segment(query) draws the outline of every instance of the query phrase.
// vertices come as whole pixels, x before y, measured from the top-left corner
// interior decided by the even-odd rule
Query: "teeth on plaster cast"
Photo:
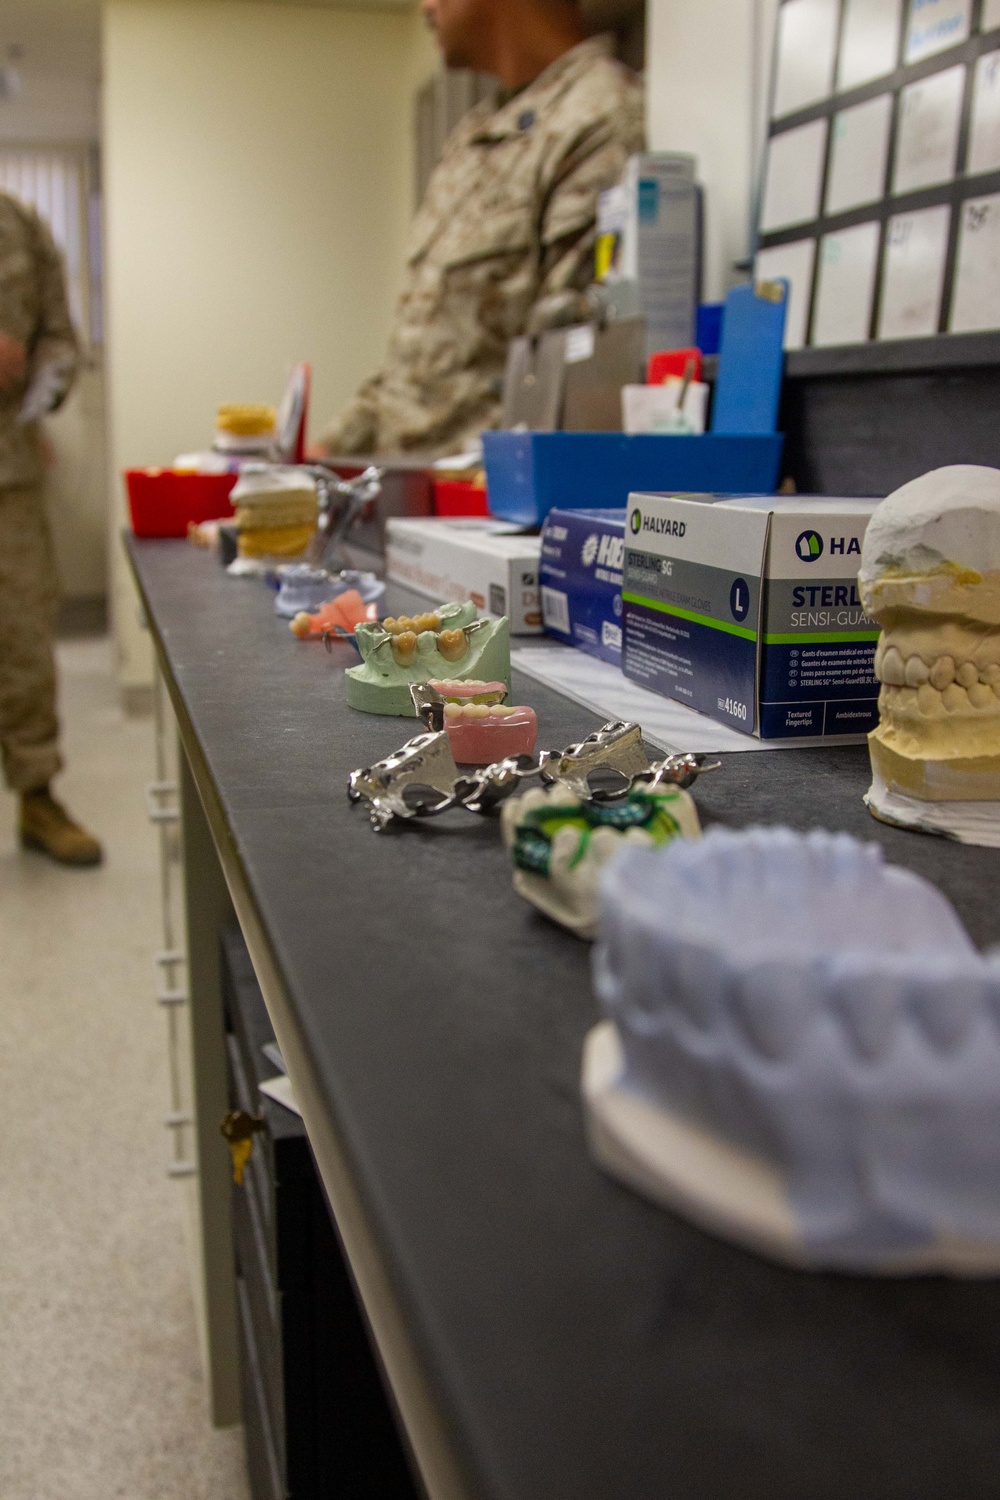
[[[882,652],[882,671],[881,680],[886,684],[896,686],[902,686],[906,683],[905,666],[902,655],[896,647],[890,646]]]
[[[679,1129],[687,1126],[777,1173],[798,1226],[800,1262],[843,1269],[891,1271],[911,1256],[924,1268],[954,1269],[956,1243],[1000,1269],[1000,961],[1000,951],[984,958],[976,951],[945,897],[917,875],[883,864],[880,848],[822,832],[800,835],[777,829],[711,830],[701,841],[680,840],[659,849],[624,848],[602,873],[599,940],[592,967],[599,998],[618,1035],[623,1057],[617,1088],[662,1111]],[[657,1161],[658,1197],[698,1216],[689,1177],[674,1199],[668,1152]],[[742,1218],[744,1198],[736,1191],[725,1232],[754,1245],[756,1230]],[[707,1221],[717,1229],[725,1220],[716,1195]]]
[[[905,680],[907,685],[915,688],[928,681],[929,675],[929,669],[920,656],[912,656],[906,660],[905,671]]]
[[[978,681],[979,674],[976,666],[971,662],[965,662],[956,670],[956,681],[963,687],[967,689]]]
[[[977,681],[967,688],[970,703],[976,710],[983,710],[996,708],[997,696],[990,687]]]
[[[459,629],[441,631],[439,638],[439,650],[442,657],[449,661],[457,662],[467,653],[468,645],[464,631]]]
[[[969,699],[965,689],[955,681],[944,690],[942,696],[944,707],[950,712],[955,714],[969,709]]]
[[[938,658],[933,665],[930,672],[930,682],[937,690],[942,691],[950,685],[955,679],[955,664],[952,657],[945,655]]]

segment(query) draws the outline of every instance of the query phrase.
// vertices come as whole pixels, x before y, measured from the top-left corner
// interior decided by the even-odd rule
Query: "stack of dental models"
[[[874,511],[863,545],[860,585],[865,610],[883,627],[874,665],[881,684],[879,726],[869,738],[874,782],[867,798],[872,813],[886,821],[949,834],[966,842],[1000,846],[1000,470],[974,466],[954,466],[934,471],[896,491]]]
[[[1000,1273],[1000,955],[979,956],[946,899],[918,875],[882,863],[881,851],[838,833],[711,829],[701,841],[679,840],[660,850],[625,848],[605,871],[594,975],[607,1020],[587,1038],[583,1083],[592,1148],[602,1164],[645,1194],[725,1237],[797,1266],[892,1274],[934,1271],[973,1275]]]

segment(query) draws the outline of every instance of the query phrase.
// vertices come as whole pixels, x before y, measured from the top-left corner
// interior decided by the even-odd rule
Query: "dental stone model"
[[[874,782],[867,799],[873,814],[887,821],[948,833],[965,841],[1000,846],[1000,471],[986,467],[956,466],[938,469],[900,488],[874,511],[863,545],[859,588],[866,611],[883,627],[874,665],[881,684],[879,726],[869,737]]]
[[[583,1087],[592,1149],[605,1167],[644,1193],[708,1229],[795,1266],[892,1274],[1000,1274],[1000,955],[979,956],[946,898],[920,876],[883,864],[881,850],[840,834],[756,828],[740,832],[714,828],[699,842],[678,841],[661,850],[625,849],[606,871],[602,882],[600,938],[593,960],[595,986],[608,1019],[591,1032],[585,1048]]]
[[[514,889],[550,917],[582,938],[593,939],[597,924],[599,879],[605,864],[625,845],[653,848],[680,836],[700,837],[700,825],[695,804],[689,793],[676,784],[633,788],[624,797],[604,802],[588,799],[564,784],[545,789],[533,789],[503,805],[501,813],[502,833],[515,865]]]
[[[349,706],[370,713],[417,717],[409,687],[436,679],[498,679],[509,691],[510,681],[509,619],[478,619],[474,603],[449,603],[416,618],[386,618],[381,624],[359,625],[354,635],[364,663],[346,671],[346,695]]]

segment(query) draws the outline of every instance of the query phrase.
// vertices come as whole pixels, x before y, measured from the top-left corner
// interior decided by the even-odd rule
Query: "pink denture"
[[[453,757],[457,763],[471,765],[487,765],[510,756],[533,753],[537,737],[537,717],[533,708],[526,706],[511,707],[448,703],[445,710],[445,724]]]
[[[464,703],[468,702],[491,703],[502,702],[507,692],[506,684],[499,682],[489,682],[472,679],[433,679],[427,684],[448,701]]]

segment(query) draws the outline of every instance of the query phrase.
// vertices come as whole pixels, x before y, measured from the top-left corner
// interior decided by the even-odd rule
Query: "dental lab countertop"
[[[509,1500],[995,1500],[1000,1493],[1000,1284],[923,1279],[895,1282],[793,1273],[707,1236],[614,1183],[590,1162],[578,1087],[583,1037],[599,1016],[589,979],[589,947],[551,925],[516,894],[497,826],[463,813],[380,837],[344,793],[349,770],[375,762],[418,730],[415,721],[362,715],[345,707],[343,671],[359,659],[350,648],[296,642],[262,584],[226,578],[215,560],[185,543],[130,541],[130,550],[194,776],[331,1197],[399,1401],[422,1454],[438,1451],[431,1496]],[[980,946],[1000,942],[997,855],[879,826],[860,802],[870,777],[864,748],[734,754],[693,790],[704,823],[774,822],[848,829],[939,884]],[[515,673],[513,700],[538,708],[540,746],[560,748],[598,725],[593,715]],[[385,607],[392,614],[418,606],[414,597],[390,586]]]

